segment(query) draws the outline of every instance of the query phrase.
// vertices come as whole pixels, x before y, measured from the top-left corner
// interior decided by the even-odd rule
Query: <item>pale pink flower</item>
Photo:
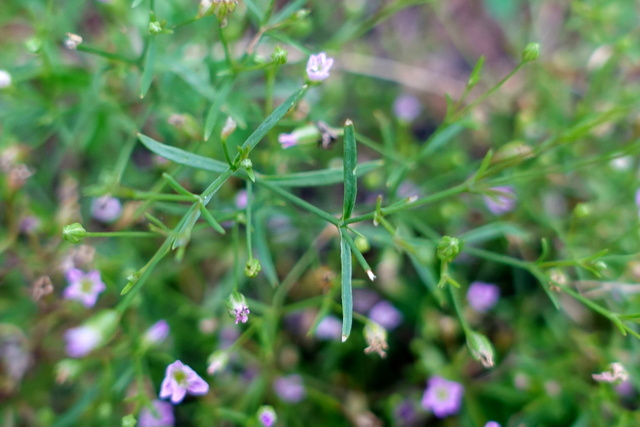
[[[66,351],[69,356],[76,358],[82,357],[88,354],[99,345],[102,339],[102,335],[96,327],[87,325],[69,329],[64,334],[64,338],[66,342]]]
[[[500,296],[500,290],[497,285],[477,281],[472,283],[471,284],[467,292],[467,299],[471,307],[478,312],[485,312],[491,309],[497,302]]]
[[[490,188],[493,194],[484,196],[484,201],[489,211],[496,215],[502,215],[511,211],[515,208],[516,200],[515,192],[512,186],[499,186]]]
[[[122,205],[119,199],[108,196],[103,196],[92,200],[91,213],[92,217],[101,222],[106,223],[111,223],[120,218],[123,210]]]
[[[284,377],[280,377],[275,380],[272,387],[281,400],[291,403],[296,403],[300,401],[305,397],[306,393],[301,376],[295,374]]]
[[[209,389],[209,385],[192,369],[188,366],[183,364],[180,360],[176,360],[175,362],[167,366],[166,373],[161,385],[160,398],[169,398],[173,404],[178,404],[183,400],[187,393],[194,395],[203,395],[207,393]]]
[[[605,371],[599,374],[592,374],[593,379],[600,382],[617,383],[622,382],[627,380],[629,376],[625,368],[619,363],[616,362],[609,365],[611,370]]]
[[[169,334],[170,330],[168,323],[164,320],[160,320],[151,326],[145,333],[143,337],[143,340],[150,345],[155,345],[159,344],[165,340]]]
[[[324,80],[329,77],[329,72],[334,62],[334,59],[327,57],[325,53],[323,52],[318,54],[310,56],[307,65],[306,70],[309,80],[314,81],[320,81]]]
[[[138,423],[139,427],[173,427],[175,422],[173,411],[173,406],[168,402],[157,400],[152,401],[153,408],[144,407],[140,412]]]
[[[64,298],[80,301],[85,307],[91,307],[95,305],[99,294],[105,290],[106,286],[101,280],[100,272],[96,270],[91,271],[87,273],[75,268],[70,268],[65,274],[67,280],[70,284],[63,292]]]
[[[436,417],[441,418],[456,414],[460,409],[464,392],[464,387],[459,383],[454,381],[450,381],[436,375],[430,379],[421,401],[423,407],[428,410],[432,411]]]

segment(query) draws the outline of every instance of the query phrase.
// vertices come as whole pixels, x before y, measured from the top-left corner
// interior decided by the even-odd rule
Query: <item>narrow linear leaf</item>
[[[485,56],[480,56],[473,69],[468,80],[467,85],[467,89],[469,90],[476,86],[476,85],[480,80],[482,76],[483,69],[485,61]]]
[[[262,266],[262,269],[268,281],[273,287],[277,286],[279,282],[275,266],[268,244],[266,225],[266,211],[262,209],[257,211],[255,220],[253,225],[254,231],[254,246],[257,254]]]
[[[247,139],[241,147],[245,150],[252,150],[260,141],[294,105],[307,90],[308,86],[306,84],[291,95],[269,115]]]
[[[272,26],[288,18],[292,15],[297,12],[306,4],[308,0],[297,0],[288,4],[279,11],[269,22],[269,26]]]
[[[208,80],[203,79],[195,69],[192,69],[180,63],[174,63],[170,65],[169,70],[186,82],[193,90],[205,98],[212,102],[216,101],[219,92],[211,86]]]
[[[264,18],[265,13],[259,5],[253,0],[245,0],[245,4],[249,13],[260,23],[262,23]]]
[[[357,160],[357,151],[354,127],[351,120],[346,120],[344,128],[343,171],[344,185],[343,220],[349,219],[355,206],[357,191],[357,178],[356,174]]]
[[[464,129],[471,126],[471,122],[466,121],[464,122],[457,122],[447,126],[433,134],[425,143],[418,157],[420,159],[427,155],[436,151],[453,138]]]
[[[143,0],[133,0],[131,7],[131,8],[135,8],[141,4]]]
[[[274,183],[284,187],[313,187],[330,185],[342,182],[344,178],[344,174],[343,169],[326,169],[314,171],[268,176],[261,176],[262,180]],[[362,176],[382,166],[383,162],[379,160],[363,163],[358,165],[356,175],[358,177]]]
[[[156,37],[150,36],[144,63],[143,72],[141,78],[141,86],[140,97],[142,98],[145,96],[149,89],[153,79],[156,57]]]
[[[351,333],[353,310],[352,287],[352,267],[351,248],[347,241],[343,235],[347,230],[341,230],[341,238],[340,242],[341,254],[341,294],[343,319],[342,328],[342,342],[346,341]]]
[[[226,232],[222,226],[216,221],[206,207],[202,205],[199,206],[200,213],[201,213],[203,217],[212,228],[221,234],[226,234]]]
[[[222,83],[221,88],[216,98],[208,112],[205,122],[204,139],[206,141],[208,141],[213,131],[216,122],[220,113],[220,110],[233,86],[234,81],[233,79],[229,79]]]
[[[228,165],[219,161],[202,156],[174,147],[161,143],[145,135],[139,133],[138,137],[140,140],[149,150],[158,155],[179,164],[213,172],[222,173],[228,169]]]
[[[478,227],[460,235],[458,237],[468,243],[478,243],[504,236],[510,235],[523,238],[527,236],[527,232],[516,224],[504,222],[497,222],[488,224]]]

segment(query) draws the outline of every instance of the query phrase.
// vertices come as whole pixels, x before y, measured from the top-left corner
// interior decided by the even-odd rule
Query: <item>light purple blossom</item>
[[[609,365],[610,369],[609,371],[605,371],[599,374],[593,374],[592,376],[594,380],[601,382],[618,383],[628,380],[629,376],[628,373],[622,364],[616,362]]]
[[[488,421],[485,425],[484,427],[501,427],[499,423],[495,421]]]
[[[286,402],[292,403],[296,403],[300,401],[305,397],[306,393],[301,376],[294,374],[284,377],[280,377],[275,380],[273,384],[273,389],[280,399]]]
[[[143,340],[150,345],[155,345],[159,344],[165,340],[169,334],[170,329],[168,323],[164,320],[160,320],[154,324],[146,331],[144,335]]]
[[[66,351],[69,356],[76,358],[82,357],[88,354],[99,345],[102,339],[102,335],[98,329],[88,325],[68,329],[64,334],[64,338],[66,342]]]
[[[329,72],[334,62],[334,59],[327,57],[325,53],[321,51],[321,53],[314,55],[310,55],[307,65],[306,70],[309,80],[314,81],[320,81],[324,80],[329,77]]]
[[[485,312],[491,309],[497,302],[500,296],[500,290],[497,285],[476,281],[471,284],[467,292],[467,299],[471,307],[478,312]]]
[[[638,214],[640,217],[640,189],[638,189],[635,194],[635,202],[636,206],[638,209]]]
[[[260,407],[258,411],[257,417],[262,426],[267,427],[272,427],[277,420],[277,416],[273,407],[266,405]]]
[[[245,209],[247,205],[248,199],[247,191],[245,190],[239,190],[235,197],[235,204],[238,209]]]
[[[408,94],[404,94],[397,97],[394,102],[393,107],[393,111],[396,117],[401,120],[407,122],[411,122],[417,118],[420,114],[422,110],[422,106],[419,100],[415,96]]]
[[[285,133],[281,133],[278,137],[279,142],[282,146],[282,148],[286,149],[294,146],[298,144],[298,138],[293,133],[289,134]]]
[[[323,318],[318,324],[315,332],[315,336],[319,339],[324,340],[340,340],[341,336],[342,326],[341,322],[336,316],[328,315]]]
[[[91,307],[95,305],[99,294],[105,290],[106,286],[101,280],[100,272],[96,270],[91,271],[87,273],[75,268],[72,268],[66,271],[65,275],[69,285],[63,292],[64,298],[80,301],[85,307]]]
[[[632,383],[632,382],[627,379],[626,379],[615,386],[615,390],[617,394],[623,397],[632,397],[634,393],[634,387]]]
[[[490,189],[494,194],[484,196],[484,201],[489,211],[496,215],[501,215],[510,212],[515,208],[516,200],[515,192],[512,186],[497,186]]]
[[[394,330],[402,321],[402,315],[392,304],[387,301],[383,300],[374,305],[369,312],[369,318],[388,330]]]
[[[175,422],[173,411],[173,406],[168,402],[157,400],[152,401],[153,408],[144,407],[140,412],[138,422],[139,427],[173,427]]]
[[[106,223],[111,223],[117,220],[122,215],[122,206],[120,201],[116,198],[108,196],[103,196],[92,200],[91,213],[92,217],[101,222]]]
[[[433,412],[436,417],[441,418],[456,414],[459,410],[461,405],[464,392],[464,387],[459,383],[454,381],[450,381],[438,376],[434,376],[428,381],[428,385],[423,395],[421,403],[424,408]]]
[[[176,360],[175,362],[167,366],[165,377],[162,382],[159,396],[164,399],[170,397],[172,404],[177,404],[182,401],[187,393],[194,395],[203,395],[207,393],[209,389],[209,385],[192,369],[188,366],[183,364],[180,360]]]

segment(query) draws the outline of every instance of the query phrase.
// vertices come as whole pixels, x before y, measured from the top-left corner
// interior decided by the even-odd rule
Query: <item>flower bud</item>
[[[271,58],[274,64],[281,65],[286,63],[287,61],[288,51],[284,49],[283,50],[280,46],[276,46],[276,47],[273,53],[272,52]]]
[[[538,43],[528,43],[524,50],[523,49],[522,58],[523,62],[528,62],[536,60],[539,56],[540,52],[540,44]]]
[[[66,33],[67,37],[64,42],[64,44],[66,48],[72,50],[76,50],[78,45],[82,43],[83,39],[82,37],[76,34],[70,33]]]
[[[162,33],[163,29],[161,23],[158,21],[151,21],[148,26],[148,30],[150,34],[156,35]]]
[[[223,350],[217,350],[209,356],[208,361],[207,373],[210,375],[213,375],[223,370],[227,366],[229,359],[229,355],[227,351]]]
[[[261,426],[266,427],[274,426],[277,420],[277,416],[273,407],[268,405],[265,405],[260,407],[257,413],[257,417],[259,422]]]
[[[437,247],[437,255],[439,259],[443,262],[452,262],[456,258],[460,251],[460,242],[458,238],[447,236],[443,236]]]
[[[467,338],[467,345],[474,359],[478,360],[486,368],[494,367],[494,351],[492,346],[487,337],[479,333],[473,331],[469,331],[466,336]]]
[[[77,243],[86,237],[87,233],[83,226],[77,222],[63,227],[63,238],[68,241],[72,243]]]
[[[378,354],[382,358],[386,357],[386,350],[388,349],[387,338],[387,331],[379,324],[373,321],[368,321],[364,329],[364,334],[368,347],[363,351],[367,354],[374,352]]]
[[[60,385],[69,381],[73,381],[77,378],[81,371],[81,363],[74,359],[63,359],[56,364],[55,369],[56,382]]]
[[[250,258],[247,262],[245,266],[245,275],[248,277],[252,278],[256,277],[261,270],[261,265],[258,259],[254,258]]]
[[[226,121],[221,133],[221,137],[224,141],[225,140],[234,132],[237,126],[236,122],[234,121],[232,117],[228,116],[230,117],[227,117]]]
[[[248,316],[250,312],[246,302],[246,298],[240,292],[234,291],[229,297],[227,303],[228,310],[230,315],[235,318],[235,324],[242,323],[246,323],[248,320]]]

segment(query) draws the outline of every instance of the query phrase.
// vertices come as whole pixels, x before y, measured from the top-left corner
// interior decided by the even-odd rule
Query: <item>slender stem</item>
[[[340,225],[339,224],[340,220],[326,212],[316,207],[302,199],[290,193],[278,186],[263,180],[258,182],[267,188],[271,191],[275,193],[288,200],[294,204],[312,213],[336,226]]]
[[[218,27],[220,40],[223,46],[224,51],[225,55],[225,59],[228,66],[231,70],[233,70],[235,66],[234,67],[233,60],[229,47],[228,42],[226,39],[222,26],[220,22],[218,22]]]
[[[119,231],[115,232],[87,232],[86,236],[89,237],[131,237],[142,238],[157,237],[162,235],[155,232],[145,232],[139,231],[141,232],[131,231]]]
[[[92,47],[83,44],[79,44],[76,49],[83,52],[93,54],[108,59],[122,62],[133,65],[137,65],[137,61],[133,59],[125,57],[119,54],[111,53]]]
[[[253,184],[251,180],[247,180],[247,194],[246,217],[247,217],[246,224],[246,237],[247,251],[249,260],[253,259],[252,242],[252,211],[253,189]]]

